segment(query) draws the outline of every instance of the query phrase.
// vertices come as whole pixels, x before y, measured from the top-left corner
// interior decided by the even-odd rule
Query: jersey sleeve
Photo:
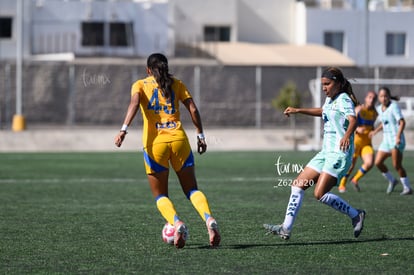
[[[397,122],[404,118],[402,114],[401,110],[396,102],[393,102],[393,104],[392,113],[395,118]]]
[[[344,94],[341,101],[341,111],[342,109],[345,116],[345,117],[350,116],[356,116],[355,111],[355,106],[354,104],[347,94]]]
[[[141,80],[139,80],[134,83],[133,84],[131,88],[131,98],[134,94],[138,93],[139,94],[143,89],[143,81]]]
[[[185,84],[180,80],[176,80],[177,85],[178,87],[177,92],[178,90],[178,99],[182,102],[189,98],[193,98],[192,97]]]

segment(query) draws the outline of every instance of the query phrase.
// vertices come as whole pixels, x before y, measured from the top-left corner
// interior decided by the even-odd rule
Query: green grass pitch
[[[357,208],[365,209],[367,213],[364,231],[358,239],[354,239],[350,219],[313,199],[313,188],[307,191],[290,241],[284,241],[273,235],[265,235],[262,223],[280,223],[283,219],[290,190],[288,186],[296,173],[314,154],[310,152],[209,152],[202,156],[196,156],[196,171],[200,189],[207,195],[213,214],[219,222],[223,241],[218,249],[209,249],[205,225],[179,187],[175,174],[170,173],[170,195],[180,216],[189,227],[190,237],[184,249],[178,250],[162,242],[161,233],[164,221],[157,210],[146,180],[141,153],[122,152],[114,153],[0,153],[0,274],[286,274],[322,273],[331,274],[406,274],[414,271],[414,196],[400,196],[401,184],[392,195],[385,195],[387,184],[375,167],[361,182],[361,193],[356,193],[350,185],[347,193],[340,195]],[[414,184],[414,152],[405,152],[404,164]]]

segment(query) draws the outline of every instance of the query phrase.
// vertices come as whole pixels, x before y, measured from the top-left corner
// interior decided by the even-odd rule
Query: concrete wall
[[[131,84],[137,79],[145,76],[145,63],[132,65],[112,64],[97,64],[77,61],[73,63],[65,62],[39,62],[25,63],[23,75],[23,113],[29,126],[37,124],[82,125],[117,125],[122,122],[129,101]],[[170,71],[176,76],[184,81],[196,99],[202,114],[204,124],[221,127],[257,127],[256,100],[256,67],[216,66],[200,65],[200,94],[196,96],[197,87],[195,83],[194,64],[170,65]],[[316,78],[316,67],[262,67],[262,93],[260,103],[260,126],[265,127],[287,126],[289,122],[282,114],[282,110],[275,110],[270,103],[280,92],[281,88],[289,81],[295,82],[302,96],[302,106],[312,107],[312,100],[308,85],[310,79]],[[15,67],[13,63],[0,62],[0,128],[9,128],[15,111]],[[380,67],[380,78],[400,78],[411,79],[414,72],[414,68]],[[367,74],[363,68],[343,68],[344,73],[352,82],[352,78],[375,77],[372,69]],[[412,96],[414,87],[391,85],[391,90],[396,94],[402,96]],[[353,82],[355,92],[361,101],[367,91],[374,89],[374,85],[363,85]],[[298,126],[309,126],[313,120],[306,116],[298,116]],[[187,112],[182,111],[183,118],[186,123],[191,122]],[[138,114],[138,123],[142,120]]]

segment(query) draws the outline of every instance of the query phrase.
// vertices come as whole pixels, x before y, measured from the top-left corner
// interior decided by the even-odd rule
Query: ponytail
[[[355,95],[353,91],[352,86],[348,80],[346,79],[344,79],[343,89],[348,95],[351,99],[355,106],[359,105],[359,102]]]
[[[397,101],[399,101],[400,97],[399,96],[391,95],[391,92],[389,88],[385,86],[384,86],[380,88],[379,91],[384,90],[386,93],[390,98],[391,99]]]
[[[171,98],[172,93],[172,89],[173,79],[171,74],[169,73],[168,62],[167,58],[162,54],[156,53],[149,56],[147,60],[147,66],[150,70],[163,94],[163,95],[167,100]]]

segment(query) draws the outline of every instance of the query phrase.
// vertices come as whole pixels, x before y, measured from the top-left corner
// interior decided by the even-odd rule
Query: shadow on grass
[[[361,243],[381,242],[394,241],[414,241],[414,237],[394,237],[396,238],[384,236],[383,237],[367,239],[350,239],[340,240],[318,241],[301,242],[289,241],[285,241],[277,239],[278,243],[254,244],[233,244],[235,245],[230,244],[220,245],[219,249],[245,249],[261,247],[267,247],[290,246],[302,246],[325,245],[352,244]],[[187,245],[186,248],[189,249],[217,249],[211,247],[207,245],[200,245],[195,244],[191,245]]]
[[[346,244],[367,243],[376,242],[399,241],[414,241],[414,237],[395,237],[395,238],[383,236],[379,238],[363,239],[352,239],[340,240],[320,241],[298,242],[285,241],[279,240],[282,241],[278,243],[262,244],[249,244],[227,245],[220,248],[222,249],[245,249],[257,247],[262,247],[285,246],[301,246],[324,245],[331,245]]]

